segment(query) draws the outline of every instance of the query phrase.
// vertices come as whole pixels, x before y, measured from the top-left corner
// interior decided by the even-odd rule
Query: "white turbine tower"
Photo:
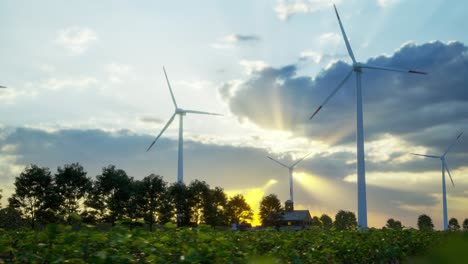
[[[450,150],[456,143],[463,133],[462,131],[456,138],[455,140],[446,150],[441,156],[429,155],[420,154],[412,153],[411,154],[424,157],[431,158],[439,159],[441,160],[442,170],[442,182],[443,204],[443,221],[444,227],[443,225],[444,230],[448,230],[448,223],[447,206],[446,191],[445,174],[445,170],[448,173],[453,186],[455,186],[452,177],[447,163],[445,159],[445,157]]]
[[[167,83],[171,96],[175,109],[173,114],[155,139],[148,148],[147,151],[149,151],[156,142],[172,122],[177,114],[179,117],[179,129],[178,150],[178,160],[177,183],[183,183],[183,117],[187,114],[194,114],[217,115],[221,115],[221,114],[192,110],[186,110],[178,107],[168,78],[164,66],[163,69]]]
[[[382,70],[387,71],[408,73],[421,74],[427,74],[424,72],[406,69],[401,69],[385,67],[370,65],[357,62],[355,58],[338,13],[335,4],[334,7],[341,31],[348,53],[352,60],[352,69],[331,93],[315,111],[310,118],[311,119],[319,112],[321,108],[327,104],[327,103],[345,83],[355,71],[356,76],[356,102],[357,106],[356,110],[357,134],[357,171],[358,179],[357,177],[358,199],[358,224],[361,230],[368,228],[367,227],[367,213],[366,194],[365,171],[364,144],[363,121],[362,99],[361,76],[363,69]]]
[[[288,169],[289,173],[289,177],[290,193],[290,201],[293,202],[294,202],[293,185],[293,173],[294,167],[312,153],[309,153],[300,159],[290,166],[288,166],[281,162],[269,156],[267,156],[268,158],[282,166]]]

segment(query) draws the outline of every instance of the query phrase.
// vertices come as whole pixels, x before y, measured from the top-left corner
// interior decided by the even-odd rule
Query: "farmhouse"
[[[282,212],[277,212],[271,216],[272,221],[270,221],[271,224],[281,229],[290,228],[290,229],[301,230],[311,225],[312,219],[309,210],[294,210],[294,203],[290,200],[285,201],[285,210]],[[274,221],[273,218],[277,218]]]

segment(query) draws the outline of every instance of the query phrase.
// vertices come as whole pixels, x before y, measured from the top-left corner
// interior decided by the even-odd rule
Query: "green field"
[[[403,263],[425,263],[452,252],[444,252],[444,245],[455,252],[462,253],[456,248],[468,248],[468,233],[421,232],[413,229],[403,230],[369,230],[365,232],[312,229],[301,231],[278,231],[271,229],[256,231],[245,231],[217,230],[210,227],[186,228],[176,228],[172,226],[157,229],[152,232],[138,229],[131,230],[117,226],[106,231],[98,230],[94,227],[84,227],[77,229],[70,226],[50,225],[41,231],[2,231],[0,237],[0,253],[3,261],[11,261],[27,263],[193,263]],[[424,256],[431,256],[430,260]]]

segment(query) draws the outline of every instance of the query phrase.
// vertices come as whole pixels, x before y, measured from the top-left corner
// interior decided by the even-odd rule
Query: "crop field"
[[[0,236],[0,252],[2,261],[6,262],[10,261],[28,263],[191,263],[403,263],[410,259],[412,263],[425,263],[424,258],[431,248],[445,243],[448,236],[454,236],[449,233],[437,232],[421,232],[413,229],[405,230],[369,230],[365,232],[312,229],[303,231],[278,231],[271,229],[256,231],[245,231],[217,230],[209,227],[187,228],[177,228],[168,226],[151,231],[136,229],[132,230],[122,227],[115,227],[107,231],[97,230],[93,227],[86,227],[75,230],[72,226],[50,225],[41,231],[3,231]],[[465,243],[455,243],[460,247],[466,247],[468,239],[466,233],[462,239]]]

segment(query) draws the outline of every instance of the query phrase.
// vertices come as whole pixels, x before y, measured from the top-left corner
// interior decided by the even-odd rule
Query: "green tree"
[[[334,225],[337,230],[352,230],[357,228],[357,221],[356,217],[354,213],[349,211],[340,210],[336,215]]]
[[[253,212],[251,208],[246,201],[243,195],[239,194],[238,194],[229,199],[228,203],[227,204],[227,213],[229,224],[233,224],[234,223],[238,224],[250,222],[253,218]]]
[[[45,167],[41,168],[36,165],[31,165],[26,167],[20,176],[16,177],[14,182],[15,190],[14,194],[9,199],[9,206],[19,211],[18,212],[29,221],[31,228],[35,229],[37,221],[45,223],[54,221],[58,206],[58,199],[54,192],[54,183],[49,168]]]
[[[460,230],[460,226],[458,220],[455,218],[451,218],[449,221],[448,225],[448,229],[451,231],[456,231]]]
[[[0,189],[0,209],[2,207],[1,202],[1,200],[3,196],[2,195],[2,191],[4,190]]]
[[[62,214],[66,215],[73,214],[77,214],[80,206],[80,203],[92,187],[90,178],[86,177],[87,173],[79,163],[74,163],[70,164],[66,164],[62,169],[62,167],[57,167],[57,172],[54,177],[57,193],[60,197],[60,207]]]
[[[401,230],[403,228],[401,222],[397,220],[392,219],[394,218],[389,218],[391,219],[388,219],[385,227],[391,229],[397,230]]]
[[[141,183],[141,208],[145,222],[149,225],[150,231],[152,231],[155,223],[161,222],[161,220],[168,222],[170,218],[166,220],[167,216],[164,216],[164,204],[168,202],[165,199],[167,188],[167,184],[161,176],[152,174],[151,175],[144,177]]]
[[[418,217],[418,223],[417,221],[418,228],[419,230],[424,231],[432,231],[434,227],[432,220],[428,215],[424,214]]]
[[[124,170],[116,169],[114,165],[110,165],[102,169],[102,174],[97,176],[90,196],[86,204],[99,212],[98,215],[101,219],[114,225],[117,219],[121,219],[127,216],[128,210],[127,206],[130,199],[132,188],[133,178],[129,178]]]
[[[322,214],[321,218],[320,216],[320,221],[322,224],[322,228],[327,230],[332,228],[333,226],[333,222],[331,217],[325,214]]]
[[[215,187],[215,189],[210,189],[207,201],[204,206],[203,223],[213,226],[223,226],[227,225],[228,219],[227,221],[226,208],[228,199],[223,189],[219,187]]]
[[[466,218],[463,222],[463,229],[464,231],[468,231],[468,218]]]
[[[283,210],[280,201],[276,195],[275,194],[271,194],[263,197],[260,203],[260,210],[259,212],[260,220],[263,226],[272,225],[276,225],[276,222],[281,219],[281,211]]]
[[[311,221],[311,226],[313,227],[317,227],[321,228],[322,226],[322,222],[321,222],[319,217],[315,216],[314,216]]]

